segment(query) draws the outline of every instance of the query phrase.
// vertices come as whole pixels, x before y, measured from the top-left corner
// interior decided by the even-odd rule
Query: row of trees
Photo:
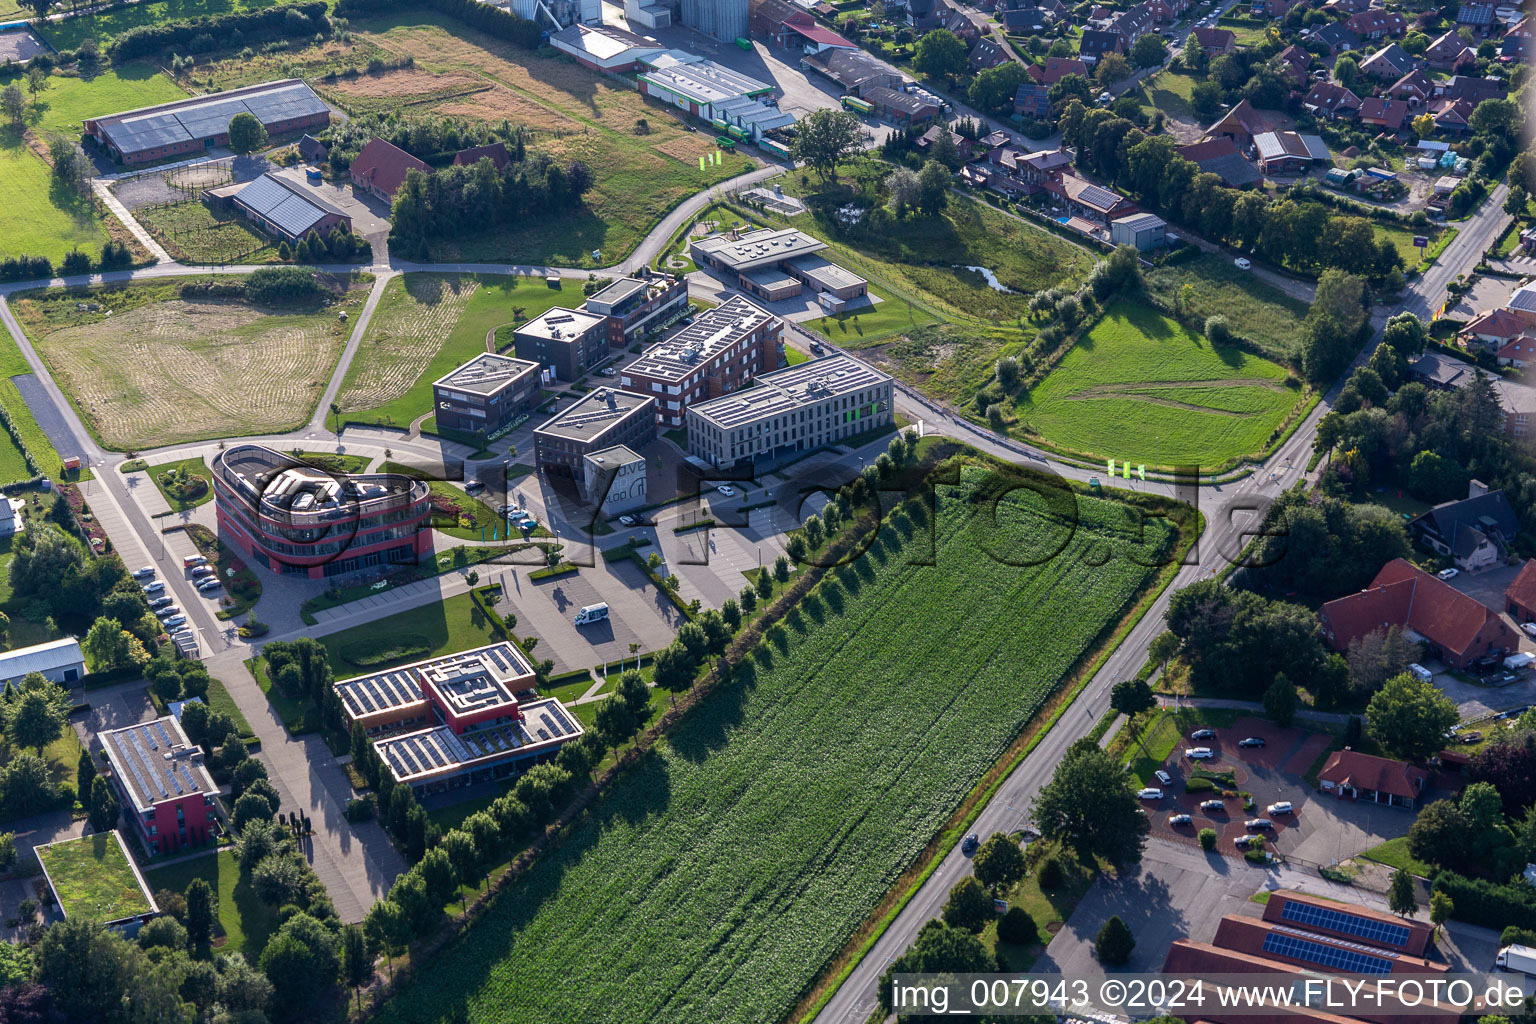
[[[431,241],[464,231],[467,224],[482,228],[564,214],[583,205],[583,198],[594,182],[591,170],[580,160],[561,165],[545,152],[533,151],[521,162],[512,162],[499,171],[490,159],[484,157],[473,166],[453,166],[428,174],[412,169],[393,200],[390,245],[424,256]]]
[[[76,249],[64,255],[57,269],[59,274],[67,276],[87,274],[94,270],[103,272],[129,268],[134,258],[124,241],[110,240],[103,244],[97,259],[93,262],[89,253]],[[55,275],[55,267],[51,260],[44,256],[21,255],[0,258],[0,281],[47,280]]]

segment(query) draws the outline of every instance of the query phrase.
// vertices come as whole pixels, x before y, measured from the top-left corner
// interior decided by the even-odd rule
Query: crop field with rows
[[[1144,542],[1136,540],[1123,506],[1082,498],[1075,532],[1021,499],[1003,498],[995,522],[959,488],[940,488],[932,545],[926,528],[899,514],[865,555],[828,576],[750,658],[733,683],[715,691],[479,920],[384,1007],[381,1022],[645,1021],[778,1022],[886,894],[1068,673],[1156,573],[1127,559],[1128,551],[1149,562],[1173,537],[1163,520],[1148,521]],[[986,552],[1004,551],[1033,568],[1003,564]]]

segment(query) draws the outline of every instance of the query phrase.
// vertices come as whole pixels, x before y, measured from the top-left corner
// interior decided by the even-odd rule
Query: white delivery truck
[[[594,605],[584,606],[578,611],[573,620],[574,624],[579,626],[604,620],[609,617],[609,607],[607,603],[599,603]]]
[[[1506,671],[1521,671],[1536,663],[1536,655],[1528,653],[1519,653],[1504,659],[1503,664]]]
[[[1497,967],[1504,971],[1520,972],[1530,976],[1536,977],[1536,949],[1526,946],[1517,944],[1504,947],[1498,951],[1496,962]]]

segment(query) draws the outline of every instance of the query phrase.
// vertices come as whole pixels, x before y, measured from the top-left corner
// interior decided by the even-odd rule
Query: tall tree
[[[94,760],[88,748],[83,746],[77,764],[76,792],[82,800],[90,794],[92,789],[92,783],[97,774]]]
[[[44,747],[62,735],[66,722],[68,698],[57,685],[48,681],[45,686],[23,690],[13,702],[8,712],[6,726],[8,735],[17,746],[32,747],[40,757]]]
[[[1296,688],[1283,673],[1277,673],[1274,681],[1264,693],[1263,702],[1266,713],[1277,724],[1288,727],[1293,721],[1299,702],[1298,694]]]
[[[212,937],[214,924],[217,915],[216,906],[216,897],[205,880],[198,878],[190,882],[185,892],[187,910],[186,920],[189,942],[194,950],[207,949]]]
[[[1025,857],[1017,841],[1000,832],[992,835],[980,845],[973,857],[973,867],[976,877],[993,892],[1011,885],[1024,877],[1026,866]]]
[[[1153,710],[1157,705],[1156,696],[1148,683],[1140,679],[1132,679],[1115,683],[1111,690],[1110,703],[1111,708],[1127,716],[1128,726],[1134,723],[1135,717],[1142,712]]]
[[[981,882],[974,876],[966,876],[958,881],[950,890],[949,897],[942,911],[942,919],[946,925],[979,933],[993,914],[993,904],[991,896]]]
[[[287,1015],[302,1007],[313,1005],[337,980],[340,966],[340,951],[337,936],[322,923],[306,913],[301,912],[289,918],[270,939],[260,958],[260,967],[274,986],[273,1001],[279,1014]]]
[[[1369,731],[1392,753],[1407,760],[1422,763],[1445,743],[1444,735],[1460,718],[1456,705],[1431,683],[1420,681],[1405,673],[1389,680],[1371,699],[1366,710]]]
[[[248,112],[242,112],[232,116],[227,129],[230,149],[238,155],[245,155],[256,151],[266,146],[268,139],[267,130],[260,120]]]
[[[1097,934],[1094,944],[1096,954],[1102,963],[1113,966],[1122,965],[1128,961],[1135,945],[1135,941],[1130,930],[1120,916],[1114,914],[1106,921]]]
[[[946,206],[951,182],[951,176],[947,168],[937,160],[928,160],[919,174],[919,208],[925,215],[934,216]]]
[[[959,38],[947,29],[939,28],[927,32],[917,43],[913,57],[913,67],[921,74],[949,82],[963,74],[967,68],[967,55],[965,47]]]
[[[367,941],[362,928],[357,925],[346,925],[342,931],[342,978],[347,985],[353,988],[357,1001],[358,1009],[361,1010],[360,987],[371,978],[373,970],[373,959],[369,953]]]
[[[819,109],[806,116],[800,121],[791,151],[792,157],[811,166],[824,182],[836,182],[838,163],[859,151],[864,129],[856,116],[844,110]]]
[[[1388,903],[1390,911],[1403,917],[1411,916],[1417,909],[1415,885],[1412,875],[1404,868],[1399,867],[1392,875],[1388,895]]]
[[[1073,743],[1055,769],[1052,780],[1038,793],[1033,806],[1033,818],[1043,833],[1060,837],[1073,846],[1081,856],[1102,856],[1117,863],[1139,862],[1149,826],[1133,793],[1125,784],[1124,772],[1095,742],[1085,739]]]

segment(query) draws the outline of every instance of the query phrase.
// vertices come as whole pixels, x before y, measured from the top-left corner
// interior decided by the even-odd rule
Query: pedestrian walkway
[[[105,206],[115,215],[134,236],[159,262],[168,263],[174,262],[166,251],[149,234],[112,192],[106,181],[99,179],[92,181],[92,189]]]

